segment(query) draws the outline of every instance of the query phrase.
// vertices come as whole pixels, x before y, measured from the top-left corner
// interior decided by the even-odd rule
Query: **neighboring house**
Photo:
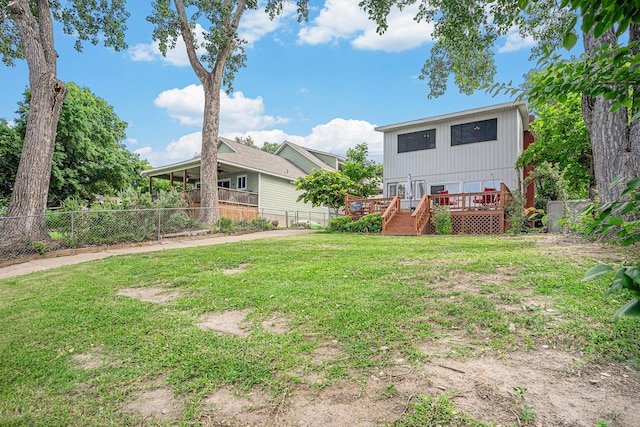
[[[449,194],[481,192],[486,188],[500,189],[500,184],[504,183],[512,193],[521,188],[523,180],[523,172],[515,169],[516,160],[534,139],[529,132],[529,113],[524,101],[506,103],[379,127],[374,130],[384,133],[384,197],[401,197],[403,207],[408,207],[412,201],[408,199],[407,180],[409,173],[412,178],[413,205],[425,194],[434,194],[447,189]],[[527,206],[533,206],[533,185],[526,192]]]
[[[329,210],[323,207],[314,208],[309,204],[295,201],[299,194],[293,183],[296,179],[311,173],[311,169],[338,170],[344,161],[342,157],[305,148],[285,141],[274,155],[225,138],[220,138],[218,148],[218,190],[221,208],[232,206],[244,209],[245,213],[251,213],[250,217],[265,216],[263,217],[287,216],[289,224],[300,215],[304,218],[315,218],[328,216]],[[199,206],[200,168],[200,156],[189,160],[144,171],[141,175],[149,178],[149,188],[152,189],[152,179],[162,179],[169,180],[172,186],[179,185],[186,191],[191,206]]]

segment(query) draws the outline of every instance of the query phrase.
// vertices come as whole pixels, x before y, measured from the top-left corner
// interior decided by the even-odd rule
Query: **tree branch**
[[[54,73],[56,73],[57,52],[55,51],[53,35],[53,25],[48,0],[38,0],[37,4],[38,10],[38,16],[39,38],[47,63]]]
[[[38,30],[38,24],[29,7],[28,0],[16,0],[8,3],[8,7],[13,17],[19,32],[29,70],[38,70],[49,69],[49,66],[44,49],[41,42]],[[31,87],[35,86],[36,82],[41,76],[30,71],[29,76]]]
[[[203,65],[197,55],[195,44],[195,40],[191,31],[188,19],[186,13],[183,1],[181,0],[173,0],[180,19],[182,37],[186,47],[188,57],[191,65],[194,71],[203,84],[208,79],[209,73]]]

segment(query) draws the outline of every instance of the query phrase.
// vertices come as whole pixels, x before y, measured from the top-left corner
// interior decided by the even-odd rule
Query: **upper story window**
[[[497,118],[480,121],[451,126],[451,146],[467,144],[480,142],[497,140]]]
[[[398,135],[398,148],[397,152],[400,153],[416,151],[436,148],[436,129],[432,129],[421,131]]]

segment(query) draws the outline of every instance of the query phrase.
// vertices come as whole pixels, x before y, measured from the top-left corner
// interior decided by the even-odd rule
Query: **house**
[[[289,224],[307,220],[324,223],[328,220],[329,210],[324,207],[313,207],[309,204],[295,201],[300,193],[295,189],[294,181],[311,173],[313,169],[337,170],[341,168],[344,160],[341,156],[308,149],[286,141],[282,143],[275,155],[225,138],[220,138],[218,146],[218,192],[221,214],[236,219],[261,217],[279,220],[280,224]],[[148,170],[142,172],[142,176],[149,178],[149,188],[151,192],[153,178],[168,180],[172,187],[177,184],[182,186],[191,207],[199,207],[200,199],[200,156],[189,160]]]
[[[462,193],[479,192],[486,188],[499,188],[502,182],[512,191],[520,189],[523,181],[523,172],[515,169],[516,160],[533,140],[529,132],[529,115],[525,101],[506,103],[427,118],[395,124],[377,127],[376,131],[384,132],[384,197],[400,196],[404,205],[409,205],[406,186],[408,174],[412,176],[414,200],[419,200],[424,193],[435,194],[446,189],[450,193]],[[526,204],[532,206],[533,200]]]
[[[447,206],[451,213],[454,232],[491,234],[504,231],[507,218],[505,212],[506,203],[515,191],[521,189],[524,177],[529,172],[515,169],[516,160],[534,139],[529,132],[530,120],[526,103],[517,101],[378,127],[375,129],[383,134],[384,166],[384,198],[398,205],[385,210],[387,216],[383,218],[383,227],[392,225],[390,216],[397,212],[397,234],[417,234],[432,232],[429,220],[437,207]],[[533,185],[524,191],[527,206],[533,206]],[[404,223],[407,233],[401,233],[400,220],[404,216]],[[403,215],[402,210],[411,212]]]

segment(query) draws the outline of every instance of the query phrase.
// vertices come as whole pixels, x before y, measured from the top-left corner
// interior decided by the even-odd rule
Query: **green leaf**
[[[624,315],[629,316],[640,316],[640,303],[637,299],[633,299],[626,304],[621,308],[614,314],[614,324]]]
[[[576,45],[578,38],[576,34],[572,32],[566,34],[563,40],[563,45],[566,50],[570,50]]]
[[[616,226],[622,226],[624,222],[624,221],[622,218],[618,217],[610,217],[608,221],[609,223],[610,224]]]
[[[613,268],[608,265],[604,264],[598,264],[590,269],[586,272],[584,278],[583,276],[582,282],[585,282],[590,280],[594,278],[605,274],[609,272],[613,271]]]

